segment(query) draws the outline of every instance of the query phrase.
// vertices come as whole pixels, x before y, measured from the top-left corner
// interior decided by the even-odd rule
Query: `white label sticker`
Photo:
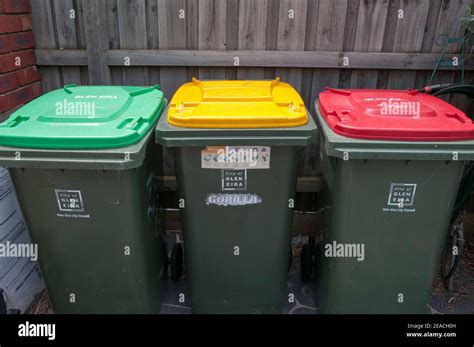
[[[270,146],[207,146],[201,152],[201,168],[206,169],[270,169]]]
[[[390,186],[389,195],[387,205],[393,207],[387,208],[383,208],[383,211],[388,212],[415,212],[415,208],[413,208],[415,201],[415,196],[416,192],[417,184],[409,183],[391,183]]]
[[[247,189],[247,169],[242,170],[226,169],[221,170],[221,190],[238,191],[243,191]]]
[[[395,183],[391,183],[389,197],[388,201],[388,205],[401,206],[413,206],[415,197],[416,189],[416,184]]]
[[[80,214],[80,212],[84,212],[85,210],[81,192],[80,190],[55,189],[55,193],[58,205],[59,212],[67,212],[65,213],[57,213],[57,217],[82,218],[90,218],[89,214]]]
[[[83,212],[84,208],[81,193],[79,190],[66,190],[56,189],[55,192],[57,198],[58,206],[60,211],[79,212]]]
[[[259,195],[255,194],[223,193],[225,194],[217,193],[215,194],[209,194],[205,201],[206,205],[231,206],[237,206],[254,205],[262,203],[262,199]]]

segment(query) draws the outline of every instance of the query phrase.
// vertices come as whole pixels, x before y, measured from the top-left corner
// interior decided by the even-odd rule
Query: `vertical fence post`
[[[110,69],[107,63],[106,51],[107,51],[109,47],[108,38],[106,10],[106,2],[101,0],[84,0],[84,9],[85,29],[87,46],[88,64],[89,83],[93,85],[104,84],[111,84],[111,80]]]

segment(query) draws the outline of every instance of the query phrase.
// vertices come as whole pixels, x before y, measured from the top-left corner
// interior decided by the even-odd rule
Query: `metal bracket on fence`
[[[436,37],[435,42],[436,46],[443,46],[440,55],[439,55],[434,69],[428,81],[427,85],[431,85],[434,79],[435,74],[440,67],[451,67],[461,71],[461,84],[464,84],[465,58],[466,47],[472,46],[472,33],[468,33],[463,37],[450,37],[447,33],[442,33]],[[444,57],[448,52],[450,45],[460,45],[461,51],[460,56],[457,60],[453,60],[453,58],[448,59]]]

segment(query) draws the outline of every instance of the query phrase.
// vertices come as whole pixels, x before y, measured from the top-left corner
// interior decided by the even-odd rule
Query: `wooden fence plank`
[[[357,52],[380,52],[382,51],[385,28],[388,11],[388,0],[376,0],[366,1],[360,0],[359,10],[353,50]],[[376,88],[377,82],[378,71],[374,70],[360,70],[352,72],[350,88]],[[351,64],[349,60],[349,65]]]
[[[106,11],[106,3],[99,0],[84,0],[83,4],[84,6],[85,29],[87,41],[89,84],[111,84],[110,70],[107,64],[106,54],[105,54],[109,46],[108,41],[107,29],[108,25],[105,15]]]
[[[233,58],[236,54],[240,55],[241,66],[254,67],[278,67],[348,69],[393,69],[426,70],[431,69],[437,58],[438,54],[388,53],[342,52],[324,52],[296,51],[292,52],[280,51],[199,51],[177,50],[109,50],[106,54],[108,64],[112,66],[123,66],[124,57],[131,56],[131,66],[187,66],[192,65],[202,67],[218,66],[225,67],[233,66]],[[83,50],[60,50],[38,49],[36,53],[39,65],[50,65],[54,66],[69,65],[87,65],[87,53]],[[466,70],[474,70],[474,58],[471,54],[466,59]],[[343,57],[348,57],[352,63],[350,67],[343,66]],[[447,58],[458,56],[450,53]],[[440,70],[450,70],[444,67]]]
[[[226,3],[226,50],[238,50],[239,23],[239,0],[227,0]],[[225,67],[226,75],[226,79],[237,79],[237,68],[233,67]]]
[[[77,7],[76,20],[76,25],[77,47],[79,49],[87,49],[87,44],[85,32],[83,0],[76,0],[75,2]],[[88,85],[89,83],[88,69],[87,66],[80,66],[81,82],[84,85]]]
[[[277,50],[278,29],[279,23],[280,0],[272,0],[267,2],[267,15],[265,39],[265,50]],[[264,79],[273,80],[276,75],[276,69],[267,67],[268,68],[264,68]]]
[[[226,50],[226,30],[227,2],[220,0],[199,0],[199,41],[198,48],[201,50]],[[225,68],[206,67],[199,69],[199,79],[225,79]]]
[[[35,36],[36,47],[40,49],[56,49],[57,47],[55,36],[55,29],[51,2],[48,0],[38,0],[31,2],[32,13],[31,11],[33,29]],[[39,67],[39,71],[42,76],[42,82],[43,92],[47,92],[54,89],[60,88],[62,84],[59,68],[55,66],[49,66],[45,67]]]
[[[239,0],[239,23],[238,50],[265,50],[267,11],[267,0]],[[237,72],[238,79],[264,79],[264,69],[258,68],[239,68]],[[236,56],[240,59],[240,51]]]
[[[424,33],[428,17],[430,0],[419,0],[410,2],[400,2],[400,8],[404,17],[398,19],[395,34],[392,51],[396,52],[408,52],[413,53],[420,52],[422,48]],[[389,73],[388,87],[395,89],[407,89],[415,87],[416,71],[394,70]]]
[[[184,0],[158,0],[158,21],[159,43],[159,50],[171,49],[184,50],[180,53],[186,52],[186,5]],[[172,96],[178,87],[187,81],[186,68],[180,67],[168,67],[160,70],[160,79],[162,89],[166,95]],[[193,64],[185,64],[188,66]]]
[[[318,4],[317,16],[312,19],[317,18],[316,31],[314,45],[314,49],[318,51],[342,51],[344,42],[345,25],[348,3],[340,1],[320,0]],[[337,87],[339,83],[339,69],[317,69],[313,71],[309,110],[314,111],[314,102],[321,91],[327,86],[332,86]],[[314,176],[320,174],[320,169],[318,163],[318,159],[319,144],[308,147],[305,152],[301,175],[306,176]],[[341,66],[343,55],[340,55],[339,62]]]
[[[108,31],[109,49],[120,49],[120,37],[119,30],[118,17],[117,0],[107,0],[107,9]],[[123,85],[123,73],[122,69],[124,63],[123,60],[120,66],[114,66],[110,68],[111,80],[112,85]]]
[[[137,0],[133,1],[123,0],[117,0],[117,9],[119,33],[120,47],[122,49],[146,49],[147,46],[145,0]],[[146,67],[134,67],[124,66],[122,70],[123,78],[123,83],[126,85],[140,85],[138,86],[148,85],[148,72]]]
[[[158,22],[159,44],[159,49],[171,49],[184,50],[180,52],[186,52],[186,16],[189,15],[186,11],[186,4],[185,0],[158,0]],[[167,67],[160,69],[160,82],[163,92],[171,99],[177,88],[187,81],[186,67]],[[171,149],[163,148],[163,168],[165,175],[174,173],[174,162]],[[188,66],[193,64],[186,64]]]
[[[186,0],[185,7],[186,5],[186,50],[195,50],[199,49],[199,0]],[[186,81],[191,81],[192,78],[199,78],[199,68],[191,65],[186,68]]]
[[[395,39],[396,28],[398,20],[398,13],[400,6],[400,0],[390,0],[389,2],[387,18],[385,26],[385,30],[382,49],[382,52],[392,52],[393,48],[394,39]],[[378,71],[377,82],[377,89],[386,89],[388,86],[388,82],[390,71],[386,70]]]
[[[316,43],[315,38],[317,34],[317,22],[319,6],[319,0],[309,1],[307,5],[307,13],[305,37],[304,51],[315,51],[316,49],[315,43]],[[314,98],[312,89],[313,69],[304,69],[302,80],[301,95],[308,109],[312,112],[312,107],[311,102]]]
[[[349,0],[346,15],[345,31],[344,35],[343,52],[349,52],[354,51],[356,33],[358,20],[360,0]],[[352,69],[345,69],[340,71],[339,84],[339,88],[343,89],[350,88],[351,81],[352,77]]]
[[[342,51],[344,41],[345,23],[347,8],[347,2],[326,0],[320,0],[319,4],[317,22],[315,41],[315,49],[319,51],[334,51],[338,52]],[[311,105],[313,105],[316,97],[326,86],[338,86],[339,82],[339,69],[319,69],[314,71],[312,82],[312,92]],[[338,60],[338,67],[343,66],[342,59],[342,55]]]
[[[439,15],[441,8],[441,0],[431,0],[427,16],[427,21],[426,23],[421,52],[426,53],[431,53],[434,40],[436,32],[436,27],[438,20]],[[415,88],[421,88],[425,86],[429,76],[431,72],[425,71],[417,71],[415,79]],[[432,70],[434,66],[430,69]]]
[[[59,49],[78,49],[78,41],[76,33],[77,7],[75,9],[72,0],[53,0],[53,9],[55,27]],[[62,81],[63,85],[72,84],[81,84],[81,73],[79,67],[61,67],[62,77]]]
[[[157,0],[146,0],[146,34],[147,42],[146,49],[158,49],[159,47],[158,40],[159,42],[158,13],[158,7]]]
[[[278,31],[277,50],[290,51],[300,51],[304,49],[306,23],[307,5],[307,1],[303,0],[280,0],[280,6],[278,26]],[[289,83],[301,93],[302,87],[302,74],[303,72],[301,68],[277,68],[275,72],[276,75],[281,77],[282,80]]]
[[[280,0],[277,19],[277,31],[269,27],[267,31],[272,32],[277,32],[276,49],[283,51],[301,51],[305,49],[305,39],[308,14],[308,1]],[[301,93],[308,90],[308,82],[306,79],[303,87],[303,69],[299,68],[284,68],[275,68],[275,76],[279,76],[282,81],[289,83]],[[319,147],[313,145],[305,148],[299,168],[299,174],[304,175],[313,174],[316,166],[315,161],[318,157],[317,154]],[[312,78],[312,71],[308,69],[305,72]],[[309,105],[306,104],[309,111]]]
[[[146,23],[147,49],[159,49],[158,8],[157,0],[146,0]],[[153,85],[160,84],[160,67],[148,67],[148,84]]]

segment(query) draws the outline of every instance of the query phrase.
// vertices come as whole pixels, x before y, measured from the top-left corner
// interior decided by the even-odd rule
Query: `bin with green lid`
[[[166,268],[166,255],[163,236],[158,228],[157,197],[155,178],[160,172],[160,149],[155,143],[153,129],[166,103],[159,87],[82,86],[70,85],[43,95],[16,111],[0,125],[0,165],[10,169],[33,241],[38,244],[39,262],[55,313],[155,313],[159,311],[161,284]]]
[[[316,103],[317,119],[321,135],[321,166],[328,188],[325,198],[327,222],[322,242],[317,245],[317,274],[321,287],[321,313],[428,313],[427,304],[439,262],[459,184],[467,163],[474,158],[474,124],[464,113],[439,98],[414,91],[380,90],[340,90],[330,89],[321,93]]]
[[[193,313],[280,313],[287,294],[287,282],[292,219],[298,162],[304,147],[314,142],[316,137],[316,127],[301,98],[291,86],[276,79],[272,81],[199,81],[195,79],[178,89],[156,127],[156,141],[174,150],[179,201]]]

